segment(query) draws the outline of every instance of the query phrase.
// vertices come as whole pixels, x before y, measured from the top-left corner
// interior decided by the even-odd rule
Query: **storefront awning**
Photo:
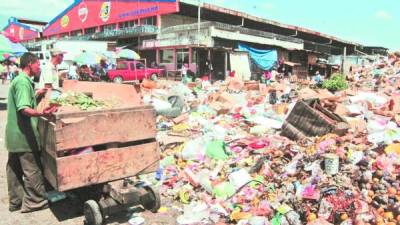
[[[273,49],[268,50],[264,49],[259,49],[253,48],[247,45],[240,43],[238,47],[240,51],[248,52],[250,56],[259,68],[263,69],[264,70],[269,70],[275,66],[277,62],[278,58],[278,55],[277,50]]]

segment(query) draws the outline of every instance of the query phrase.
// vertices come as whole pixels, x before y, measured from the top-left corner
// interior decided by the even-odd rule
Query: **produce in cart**
[[[68,111],[74,109],[85,111],[97,110],[106,109],[110,109],[114,107],[116,102],[96,99],[91,98],[87,94],[74,92],[68,92],[62,94],[58,97],[55,99],[50,101],[50,105],[58,106],[61,112],[62,111],[66,111],[62,109],[68,109]]]

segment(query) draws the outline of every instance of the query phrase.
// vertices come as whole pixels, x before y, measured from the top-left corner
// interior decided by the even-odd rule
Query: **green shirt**
[[[10,152],[16,153],[17,152],[31,152],[33,149],[38,150],[39,142],[39,138],[37,126],[38,121],[38,117],[29,117],[22,114],[20,110],[27,108],[35,109],[37,104],[33,83],[31,78],[22,71],[11,83],[8,94],[7,117],[5,140],[6,149]]]

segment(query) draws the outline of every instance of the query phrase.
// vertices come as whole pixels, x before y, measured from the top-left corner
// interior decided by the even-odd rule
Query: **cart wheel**
[[[159,209],[161,205],[160,197],[159,193],[150,186],[145,186],[144,188],[148,193],[147,197],[142,201],[142,205],[145,209],[150,211],[154,213],[156,213]]]
[[[84,203],[84,214],[87,224],[92,225],[101,225],[103,221],[103,218],[101,213],[100,208],[96,201],[92,200],[89,200]]]

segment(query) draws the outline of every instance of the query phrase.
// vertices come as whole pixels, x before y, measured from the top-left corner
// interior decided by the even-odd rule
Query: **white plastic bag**
[[[201,138],[196,138],[198,139],[191,140],[185,143],[184,149],[182,150],[181,154],[183,159],[185,160],[200,161],[203,159],[204,159],[206,150],[206,145],[203,139]]]

